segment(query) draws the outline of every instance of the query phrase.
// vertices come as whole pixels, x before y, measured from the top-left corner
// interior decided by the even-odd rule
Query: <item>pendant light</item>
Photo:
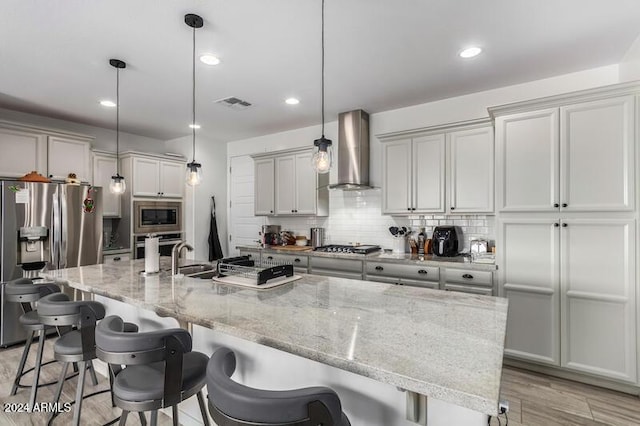
[[[126,68],[126,63],[118,59],[110,59],[108,63],[116,69],[116,175],[112,176],[109,187],[110,193],[120,195],[125,192],[126,186],[124,177],[119,174],[119,105],[120,107],[119,98],[119,75],[120,69]]]
[[[203,27],[203,20],[200,16],[193,14],[187,14],[185,17],[185,23],[192,28],[193,32],[192,61],[192,121],[191,125],[192,131],[193,157],[191,162],[187,164],[186,177],[186,183],[191,186],[194,186],[200,184],[202,177],[201,164],[196,162],[195,157],[195,147],[196,141],[195,134],[196,130],[195,113],[195,105],[195,29]]]
[[[325,120],[324,89],[324,18],[324,0],[322,0],[322,33],[322,46],[321,50],[322,58],[321,65],[322,69],[321,84],[322,91],[321,98],[322,120],[322,133],[321,138],[314,140],[314,153],[312,157],[312,166],[317,173],[321,174],[325,174],[329,172],[332,165],[332,141],[326,138],[324,134]]]

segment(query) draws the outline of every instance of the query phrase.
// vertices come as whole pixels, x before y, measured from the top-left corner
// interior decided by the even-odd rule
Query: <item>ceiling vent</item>
[[[236,97],[228,97],[215,101],[215,103],[228,107],[235,110],[243,110],[251,106],[252,104]]]

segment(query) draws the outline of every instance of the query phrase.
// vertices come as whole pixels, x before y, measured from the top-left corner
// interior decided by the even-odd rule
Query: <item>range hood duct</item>
[[[347,111],[338,115],[338,125],[339,129],[338,142],[338,183],[329,186],[330,189],[343,190],[363,190],[372,189],[369,183],[369,114],[362,110]]]

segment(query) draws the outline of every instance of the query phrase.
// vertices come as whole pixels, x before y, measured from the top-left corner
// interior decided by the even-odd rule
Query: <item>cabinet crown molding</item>
[[[251,154],[250,157],[254,159],[257,159],[277,156],[286,155],[290,155],[308,152],[312,151],[313,147],[306,146],[303,147],[273,151],[261,153]]]
[[[168,161],[179,163],[185,163],[186,159],[185,157],[171,156],[153,153],[149,153],[134,151],[126,151],[120,153],[120,158],[140,157],[159,160]]]
[[[640,81],[632,81],[634,82],[623,83],[582,90],[523,101],[515,102],[497,106],[488,107],[487,109],[492,119],[502,115],[535,110],[553,107],[559,107],[572,104],[591,101],[624,95],[635,95],[640,94]]]
[[[386,142],[405,138],[446,132],[452,130],[466,130],[478,127],[482,127],[493,124],[491,118],[486,117],[477,119],[455,122],[426,127],[379,134],[375,135],[381,142]]]
[[[7,129],[28,131],[42,134],[46,136],[70,138],[89,142],[93,141],[96,137],[60,129],[56,129],[15,122],[3,120],[0,120],[0,127]]]

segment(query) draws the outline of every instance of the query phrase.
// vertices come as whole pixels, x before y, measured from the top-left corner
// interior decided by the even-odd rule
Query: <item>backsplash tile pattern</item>
[[[494,215],[446,215],[442,214],[430,215],[417,215],[405,217],[386,216],[381,213],[382,193],[380,189],[375,189],[364,191],[330,191],[330,213],[328,217],[273,217],[267,218],[267,224],[275,224],[298,235],[305,235],[309,238],[309,231],[311,227],[325,227],[325,244],[348,244],[352,243],[377,244],[386,249],[393,249],[394,238],[387,229],[392,226],[406,226],[417,233],[422,226],[430,238],[435,226],[444,225],[456,225],[462,228],[464,243],[464,249],[468,251],[470,239],[485,239],[490,241],[490,245],[494,246],[495,236]]]

